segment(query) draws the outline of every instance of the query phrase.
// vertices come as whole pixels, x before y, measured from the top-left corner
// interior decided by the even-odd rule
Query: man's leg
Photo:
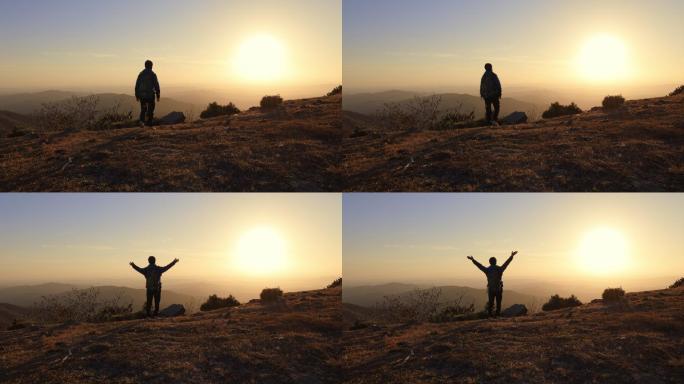
[[[492,290],[488,290],[488,296],[487,311],[489,316],[491,317],[492,316],[493,304],[494,306],[495,292]]]
[[[143,123],[145,122],[145,118],[147,113],[147,104],[145,100],[144,99],[140,99],[140,104],[141,110],[140,114],[139,121]]]
[[[159,311],[160,300],[161,296],[161,288],[158,288],[155,292],[154,296],[155,304],[154,316],[157,316]]]
[[[502,294],[502,290],[501,290],[496,293],[496,315],[497,317],[500,315],[501,311]]]
[[[496,98],[492,100],[494,107],[494,109],[493,120],[498,122],[498,118],[500,110],[500,99],[498,98]]]
[[[154,112],[156,105],[154,98],[148,101],[147,114],[147,120],[148,124],[151,124],[153,121],[154,116]]]
[[[145,308],[147,316],[149,317],[150,315],[150,313],[154,292],[153,290],[148,288],[147,291]]]
[[[487,122],[491,121],[492,109],[491,110],[492,104],[492,103],[490,99],[485,98],[485,104],[486,116],[486,120]]]

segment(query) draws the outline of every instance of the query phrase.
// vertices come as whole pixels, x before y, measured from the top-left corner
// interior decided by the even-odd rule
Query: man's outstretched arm
[[[518,253],[517,251],[513,251],[509,257],[502,266],[503,269],[505,270],[510,263],[513,259],[516,254]]]
[[[486,271],[487,271],[485,267],[477,261],[475,260],[473,256],[468,256],[467,258],[473,262],[481,271],[486,273]]]
[[[130,264],[134,270],[135,269],[138,272],[142,274],[144,274],[144,273],[143,269],[137,266],[134,262],[130,262]]]
[[[176,258],[169,264],[162,268],[162,273],[167,271],[175,265],[175,264],[180,260]]]

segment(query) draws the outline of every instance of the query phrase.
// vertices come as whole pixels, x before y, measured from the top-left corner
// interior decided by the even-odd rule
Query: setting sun
[[[578,68],[583,78],[594,83],[605,83],[626,78],[629,74],[629,64],[627,47],[623,41],[615,37],[608,35],[599,35],[588,40],[584,45],[577,59]]]
[[[628,254],[627,243],[624,237],[620,232],[610,228],[598,228],[592,230],[586,234],[582,240],[578,250],[578,255],[580,267],[591,274],[596,275],[610,275],[622,271],[627,267],[628,259]]]
[[[233,70],[238,77],[245,81],[255,83],[263,83],[280,80],[284,77],[288,69],[287,56],[287,51],[285,45],[279,40],[270,35],[263,34],[251,37],[244,41],[238,48],[233,61]]]
[[[259,227],[250,230],[243,234],[238,242],[233,259],[233,265],[243,273],[248,275],[257,276],[268,276],[280,272],[286,265],[287,261],[286,248],[285,243],[281,235],[274,229],[267,227]]]

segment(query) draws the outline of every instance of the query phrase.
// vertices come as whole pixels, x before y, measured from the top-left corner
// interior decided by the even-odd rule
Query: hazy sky
[[[677,0],[617,0],[595,1],[525,0],[518,1],[500,0],[483,1],[471,0],[345,0],[343,6],[344,84],[349,89],[388,89],[417,87],[478,86],[485,62],[492,62],[505,88],[512,86],[574,87],[613,86],[618,92],[623,85],[674,84],[683,82],[684,46],[681,41],[684,31],[681,16],[684,12],[684,2]]]
[[[132,85],[145,60],[152,59],[163,87],[172,85],[226,87],[250,86],[277,89],[284,86],[303,86],[336,84],[341,81],[341,59],[342,41],[341,0],[257,0],[251,1],[229,0],[199,0],[195,1],[165,0],[136,1],[132,0],[102,1],[74,0],[0,0],[0,88],[72,88]],[[256,75],[263,75],[263,81],[256,81]]]
[[[482,273],[465,258],[470,254],[486,266],[490,257],[497,257],[500,265],[515,249],[520,252],[506,272],[506,279],[533,279],[551,282],[567,282],[578,279],[603,280],[611,284],[624,284],[624,280],[679,275],[684,269],[684,194],[464,194],[346,194],[343,198],[343,274],[348,284],[450,280],[455,285],[461,280],[484,279]]]
[[[160,265],[165,265],[177,257],[181,262],[165,275],[164,279],[190,279],[242,284],[252,282],[262,288],[266,285],[279,285],[285,288],[284,281],[300,280],[317,282],[309,289],[320,288],[341,275],[341,196],[336,194],[3,194],[0,199],[0,285],[28,282],[38,282],[106,281],[141,278],[128,264],[131,260],[144,267],[150,254],[156,256]],[[270,251],[283,258],[282,263],[274,261]]]

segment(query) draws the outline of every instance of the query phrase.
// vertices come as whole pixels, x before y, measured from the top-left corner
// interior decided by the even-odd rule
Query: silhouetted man
[[[156,259],[153,255],[148,258],[149,265],[143,269],[137,266],[132,261],[130,264],[134,269],[145,276],[146,280],[146,288],[147,292],[145,308],[147,316],[150,317],[150,311],[153,297],[155,305],[154,316],[158,315],[161,295],[161,275],[175,265],[180,260],[176,258],[171,263],[164,267],[160,267],[156,265]]]
[[[501,85],[498,76],[493,71],[492,64],[488,63],[485,66],[485,72],[481,79],[480,94],[485,101],[486,117],[487,122],[498,124],[498,117],[500,109],[500,100],[502,93]],[[494,107],[494,111],[492,116],[492,104]]]
[[[155,96],[157,103],[160,99],[160,86],[156,75],[152,70],[153,66],[153,62],[148,59],[145,63],[145,69],[139,73],[136,83],[135,92],[136,100],[140,102],[141,106],[140,121],[141,125],[151,125],[154,117],[155,101]]]
[[[473,256],[466,257],[473,262],[480,270],[486,274],[488,283],[487,287],[488,289],[488,297],[487,310],[490,317],[492,316],[492,312],[494,301],[496,299],[496,316],[500,316],[503,286],[502,276],[507,267],[513,259],[513,258],[518,252],[514,251],[502,266],[497,266],[497,260],[494,256],[489,259],[490,265],[489,267],[485,267],[474,259]]]

